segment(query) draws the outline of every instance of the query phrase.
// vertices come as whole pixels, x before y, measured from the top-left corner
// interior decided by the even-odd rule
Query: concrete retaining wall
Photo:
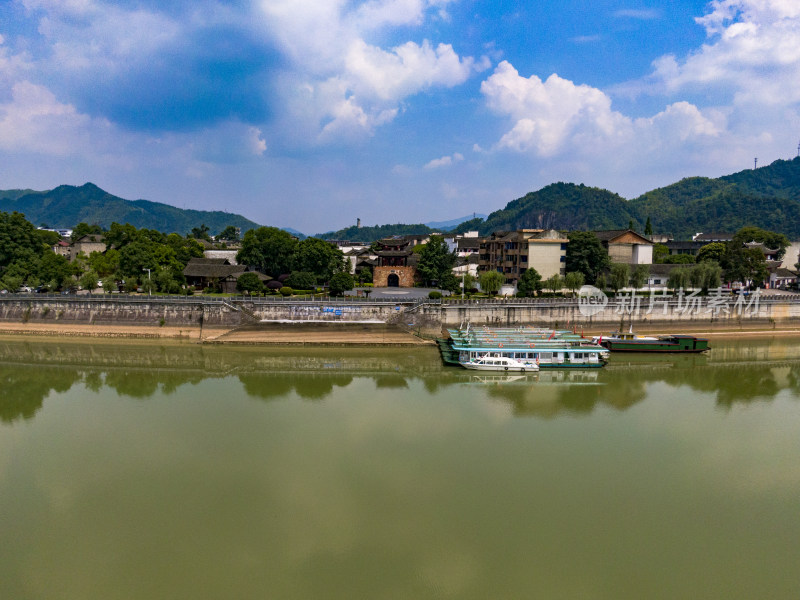
[[[632,325],[641,329],[666,325],[688,328],[718,329],[800,327],[800,296],[741,301],[731,297],[711,301],[707,298],[695,299],[693,305],[686,300],[663,300],[651,307],[648,297],[634,302],[613,300],[603,307],[594,307],[590,316],[577,300],[565,299],[541,300],[510,300],[434,303],[338,300],[292,301],[186,298],[98,297],[38,297],[34,295],[0,298],[0,322],[62,323],[69,324],[170,326],[230,329],[245,324],[262,321],[353,322],[380,322],[401,326],[427,336],[438,336],[443,327],[456,327],[467,322],[477,325],[507,326],[534,325],[557,327],[576,326],[595,330]]]

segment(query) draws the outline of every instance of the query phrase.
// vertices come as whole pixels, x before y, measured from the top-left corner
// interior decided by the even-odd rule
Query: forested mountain
[[[484,222],[470,222],[468,226],[478,229],[483,236],[493,231],[526,228],[550,228],[572,230],[588,230],[626,228],[631,221],[637,230],[642,231],[649,217],[654,232],[672,234],[677,239],[685,239],[698,232],[724,231],[733,232],[744,226],[752,225],[784,234],[793,239],[800,239],[800,157],[790,161],[779,160],[767,166],[714,179],[699,177],[686,178],[674,184],[648,192],[633,200],[627,200],[607,190],[566,183],[553,184],[511,202],[503,209],[490,214]]]
[[[337,240],[347,240],[355,242],[362,242],[369,243],[384,238],[397,235],[427,234],[435,231],[424,224],[387,224],[378,226],[365,226],[359,227],[355,225],[335,231],[325,233],[314,236],[322,239]]]
[[[697,232],[733,232],[748,224],[784,234],[793,239],[800,239],[800,157],[791,160],[778,160],[767,166],[717,178],[691,177],[665,187],[652,190],[633,200],[627,200],[607,190],[568,183],[555,183],[510,202],[484,219],[471,219],[458,225],[453,231],[457,233],[477,229],[483,236],[493,231],[527,228],[551,228],[567,230],[625,229],[631,222],[638,231],[643,231],[648,218],[655,233],[671,234],[677,239],[685,239]],[[51,227],[74,227],[78,222],[95,223],[107,228],[113,221],[169,232],[186,233],[204,223],[213,235],[230,225],[246,230],[259,225],[239,215],[220,212],[187,210],[144,200],[129,201],[110,195],[91,183],[80,187],[62,186],[50,191],[14,190],[0,191],[0,211],[19,211],[36,224],[46,223]],[[423,224],[389,224],[371,227],[352,227],[317,235],[322,238],[369,242],[393,235],[430,233],[437,230]]]
[[[536,192],[529,193],[523,197],[508,203],[504,209],[491,213],[479,229],[482,235],[493,231],[529,228],[574,230],[597,229],[613,229],[626,227],[633,216],[629,209],[629,203],[618,195],[602,189],[567,183],[554,183]]]
[[[38,225],[44,223],[53,228],[72,228],[80,222],[99,225],[107,229],[113,221],[122,224],[128,223],[138,228],[154,229],[166,233],[175,232],[185,234],[204,223],[213,235],[230,225],[241,228],[242,232],[260,226],[240,215],[216,211],[201,211],[181,208],[145,200],[127,200],[111,195],[90,182],[80,187],[63,185],[49,191],[12,190],[0,191],[0,211],[16,211],[25,215],[26,219]]]

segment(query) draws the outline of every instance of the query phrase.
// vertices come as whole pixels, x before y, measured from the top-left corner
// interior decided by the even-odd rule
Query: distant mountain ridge
[[[16,190],[0,191],[0,210],[8,212],[16,211],[24,214],[27,220],[37,225],[44,223],[53,228],[72,228],[80,222],[99,225],[107,229],[112,222],[129,223],[138,228],[154,229],[167,233],[175,232],[183,234],[189,233],[193,228],[205,224],[214,235],[229,225],[245,230],[258,227],[258,224],[240,215],[218,211],[206,211],[178,208],[170,205],[144,200],[126,200],[112,195],[90,182],[80,186],[63,185],[48,191]]]
[[[627,228],[629,224],[642,233],[648,218],[655,233],[670,234],[677,239],[687,239],[696,232],[722,231],[733,232],[744,226],[756,226],[787,235],[791,239],[800,239],[800,157],[790,160],[778,160],[766,166],[716,178],[691,177],[628,200],[608,190],[572,183],[554,183],[510,202],[502,209],[492,212],[485,218],[481,215],[425,224],[392,224],[370,227],[351,227],[316,235],[321,238],[369,242],[394,235],[423,234],[449,230],[456,233],[477,229],[482,236],[495,231],[528,228],[550,228],[562,230],[590,230]],[[19,211],[35,224],[47,223],[50,227],[71,228],[81,221],[108,227],[113,221],[170,232],[186,233],[204,223],[215,234],[230,224],[244,231],[260,225],[240,215],[216,211],[187,210],[145,200],[125,200],[109,194],[92,183],[81,186],[61,186],[49,191],[17,190],[0,191],[0,211]],[[303,234],[290,228],[284,228],[301,238]]]
[[[627,200],[608,190],[563,182],[552,184],[508,203],[505,208],[492,213],[476,227],[483,236],[494,231],[527,228],[551,228],[565,230],[594,230],[627,228],[631,222],[636,230],[643,231],[649,217],[654,233],[672,234],[676,239],[686,239],[697,232],[720,231],[734,232],[744,226],[752,225],[787,235],[793,239],[800,239],[800,157],[789,161],[779,160],[756,170],[748,170],[714,179],[702,177],[689,177],[668,186],[650,191],[633,200]]]

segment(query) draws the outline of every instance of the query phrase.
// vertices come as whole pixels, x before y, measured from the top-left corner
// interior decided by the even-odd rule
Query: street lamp
[[[143,268],[143,271],[147,271],[148,273],[148,281],[151,282],[151,269],[147,268]],[[149,283],[148,288],[148,295],[151,296],[151,283]]]

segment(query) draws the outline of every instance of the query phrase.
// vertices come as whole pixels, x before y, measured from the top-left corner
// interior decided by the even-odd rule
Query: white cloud
[[[45,88],[23,80],[13,85],[11,101],[0,105],[0,149],[7,152],[31,152],[61,156],[76,153],[85,148],[85,143],[89,137],[91,126],[103,128],[108,127],[108,123],[100,121],[93,124],[88,116],[79,114],[73,106],[58,102],[53,94]]]
[[[709,13],[695,20],[706,29],[709,41],[681,62],[675,56],[665,56],[655,61],[649,89],[647,83],[641,84],[640,91],[666,91],[671,94],[683,90],[700,90],[732,94],[734,104],[755,102],[766,106],[800,102],[800,3],[793,0],[718,0],[711,3]]]
[[[291,74],[284,77],[283,95],[310,98],[310,105],[303,108],[291,107],[292,117],[302,121],[294,130],[307,130],[310,122],[318,125],[317,142],[330,143],[371,135],[377,127],[390,121],[403,111],[402,103],[411,96],[435,88],[449,88],[462,84],[473,74],[491,66],[487,58],[460,57],[449,44],[434,44],[427,39],[419,43],[409,41],[388,49],[366,42],[369,32],[390,27],[421,25],[431,12],[444,19],[449,0],[374,0],[356,5],[340,0],[266,0],[259,5],[266,16],[265,26],[286,55],[292,59]]]
[[[440,44],[434,49],[427,40],[420,45],[413,42],[408,42],[389,51],[368,45],[362,40],[355,40],[345,58],[345,77],[349,80],[353,90],[357,96],[375,98],[384,101],[395,102],[403,98],[433,86],[451,87],[463,83],[471,74],[474,62],[472,58],[459,58],[450,45]]]
[[[459,153],[455,153],[452,155],[448,155],[429,161],[423,168],[427,170],[435,169],[443,167],[447,167],[464,160],[464,156]]]
[[[534,75],[529,78],[521,77],[510,63],[504,60],[481,86],[481,91],[486,98],[489,108],[498,113],[509,116],[514,122],[513,128],[502,137],[496,146],[522,152],[533,151],[542,156],[551,156],[563,151],[577,133],[610,140],[630,129],[631,121],[619,113],[611,110],[611,99],[601,91],[586,85],[577,85],[554,74],[544,82]]]

